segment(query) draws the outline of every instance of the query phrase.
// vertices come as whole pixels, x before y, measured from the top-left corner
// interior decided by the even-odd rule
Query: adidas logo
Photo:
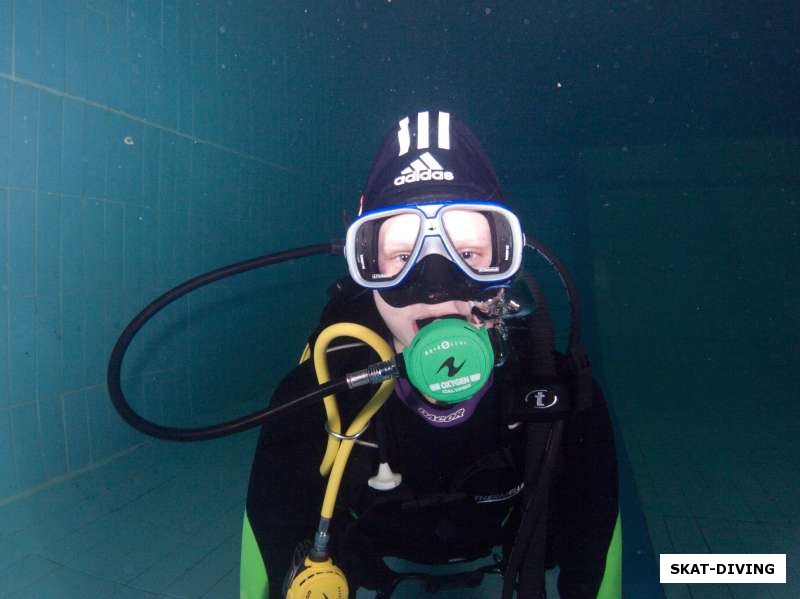
[[[455,175],[449,171],[445,171],[441,165],[428,151],[422,154],[407,167],[401,171],[400,175],[394,179],[394,185],[397,186],[415,182],[432,180],[437,181],[452,181]]]

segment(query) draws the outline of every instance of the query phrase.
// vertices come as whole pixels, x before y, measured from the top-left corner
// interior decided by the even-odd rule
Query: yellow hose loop
[[[336,500],[343,475],[355,440],[343,440],[338,447],[330,473],[321,511],[321,516],[328,519],[332,518]],[[354,419],[347,430],[346,435],[351,436],[363,429],[391,395],[395,385],[395,379],[390,379],[382,383],[374,395]],[[383,360],[389,359],[373,345]]]
[[[357,339],[367,344],[375,350],[383,361],[390,359],[394,354],[391,348],[385,340],[369,328],[353,323],[337,323],[329,326],[321,332],[313,347],[314,365],[319,385],[330,381],[330,374],[327,362],[327,350],[332,341],[339,337],[349,337]],[[329,430],[341,434],[341,420],[335,396],[330,395],[323,398]],[[325,454],[320,467],[321,476],[327,476],[330,472],[340,447],[340,441],[329,435]],[[347,434],[352,434],[359,431],[386,400],[393,389],[394,381],[387,381],[390,385],[389,391],[380,403],[366,419],[361,419],[362,425]],[[357,416],[349,430],[359,421],[361,416],[366,413],[385,386],[385,382]],[[351,446],[352,442],[346,442]]]

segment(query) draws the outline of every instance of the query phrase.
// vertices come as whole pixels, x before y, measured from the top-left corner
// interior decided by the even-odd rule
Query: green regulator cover
[[[467,399],[477,392],[487,381],[494,365],[494,354],[487,329],[478,328],[463,320],[452,318],[446,318],[434,322],[422,328],[403,352],[407,377],[413,386],[425,395],[435,400],[446,403],[456,403]]]

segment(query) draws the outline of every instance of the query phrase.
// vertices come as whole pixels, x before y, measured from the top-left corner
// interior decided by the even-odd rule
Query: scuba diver
[[[359,216],[348,229],[344,250],[350,275],[334,283],[302,362],[285,376],[273,394],[270,407],[279,407],[317,387],[319,372],[312,358],[322,332],[334,323],[354,323],[372,330],[399,354],[416,343],[423,333],[443,323],[464,323],[490,340],[492,358],[484,374],[474,373],[465,358],[439,352],[431,368],[449,379],[433,388],[402,375],[367,427],[351,435],[329,425],[327,436],[320,425],[331,417],[319,401],[301,412],[286,410],[263,422],[252,465],[244,521],[242,598],[263,598],[266,589],[253,591],[246,579],[258,568],[270,598],[341,597],[363,586],[386,598],[407,578],[423,579],[430,591],[455,585],[477,585],[485,572],[504,575],[504,597],[545,598],[544,571],[557,566],[560,599],[619,598],[619,533],[617,464],[608,407],[579,345],[564,353],[556,353],[543,297],[521,267],[526,238],[480,143],[464,124],[446,112],[429,111],[403,118],[392,128],[378,154],[360,198]],[[320,499],[326,491],[318,463],[330,438],[354,442],[329,518],[320,519]],[[331,376],[340,376],[377,361],[376,350],[356,337],[345,336],[328,343],[323,350]],[[393,572],[384,558],[393,557],[420,564],[466,563],[494,556],[492,565],[450,576]],[[338,393],[339,420],[349,423],[370,397],[370,386]],[[528,285],[535,308],[525,313],[513,296],[512,285]],[[327,590],[313,590],[327,575],[346,578],[347,584],[331,583]],[[452,344],[440,342],[425,350],[426,356]]]

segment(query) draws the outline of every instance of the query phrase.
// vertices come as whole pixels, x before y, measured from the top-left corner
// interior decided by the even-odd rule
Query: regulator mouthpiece
[[[466,321],[454,318],[445,318],[434,322],[422,328],[403,352],[406,374],[411,384],[423,394],[431,399],[448,404],[457,403],[468,399],[484,386],[488,380],[494,365],[494,353],[487,329],[476,327]]]

